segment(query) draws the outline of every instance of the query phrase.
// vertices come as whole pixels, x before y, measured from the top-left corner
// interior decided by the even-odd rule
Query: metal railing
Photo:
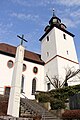
[[[21,104],[26,106],[24,106],[26,111],[26,109],[27,109],[31,111],[33,111],[33,113],[37,113],[35,114],[41,116],[41,113],[40,115],[38,110],[35,110],[37,109],[33,106],[33,102],[32,104],[31,102],[26,96],[22,94],[24,97],[25,98],[21,98]]]
[[[46,120],[46,118],[53,118],[53,116],[50,112],[49,114],[49,111],[34,101],[32,101],[29,99],[23,94],[21,94],[25,97],[21,99],[21,101],[24,105],[25,103],[25,110],[26,108],[34,112],[34,114],[35,112],[37,116],[41,116],[41,118],[42,120]]]

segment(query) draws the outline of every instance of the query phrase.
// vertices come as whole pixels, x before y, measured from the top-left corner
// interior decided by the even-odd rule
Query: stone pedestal
[[[19,117],[19,113],[20,101],[21,85],[22,75],[23,64],[24,52],[24,47],[21,45],[20,44],[17,48],[16,56],[15,61],[13,73],[12,80],[11,90],[10,93],[8,106],[7,115],[10,115],[14,117]]]

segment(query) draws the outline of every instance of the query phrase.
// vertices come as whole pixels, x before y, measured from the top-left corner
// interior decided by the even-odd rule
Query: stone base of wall
[[[63,109],[60,109],[56,110],[51,110],[52,113],[56,116],[60,118],[61,118],[63,113],[64,113],[65,110]]]

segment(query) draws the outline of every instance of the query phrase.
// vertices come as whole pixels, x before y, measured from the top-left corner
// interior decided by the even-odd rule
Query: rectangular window
[[[69,53],[68,50],[66,51],[68,56]]]
[[[49,41],[49,36],[47,36],[47,41]]]
[[[45,53],[47,54],[47,57],[49,57],[49,52]]]
[[[63,38],[66,39],[66,35],[64,34],[63,33]]]
[[[47,90],[50,90],[50,83],[47,83]]]

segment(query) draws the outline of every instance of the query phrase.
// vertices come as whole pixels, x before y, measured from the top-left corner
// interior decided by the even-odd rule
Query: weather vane
[[[21,39],[21,45],[23,45],[23,41],[28,42],[25,38],[24,40],[24,35],[22,35],[22,37],[18,35],[16,36]]]

